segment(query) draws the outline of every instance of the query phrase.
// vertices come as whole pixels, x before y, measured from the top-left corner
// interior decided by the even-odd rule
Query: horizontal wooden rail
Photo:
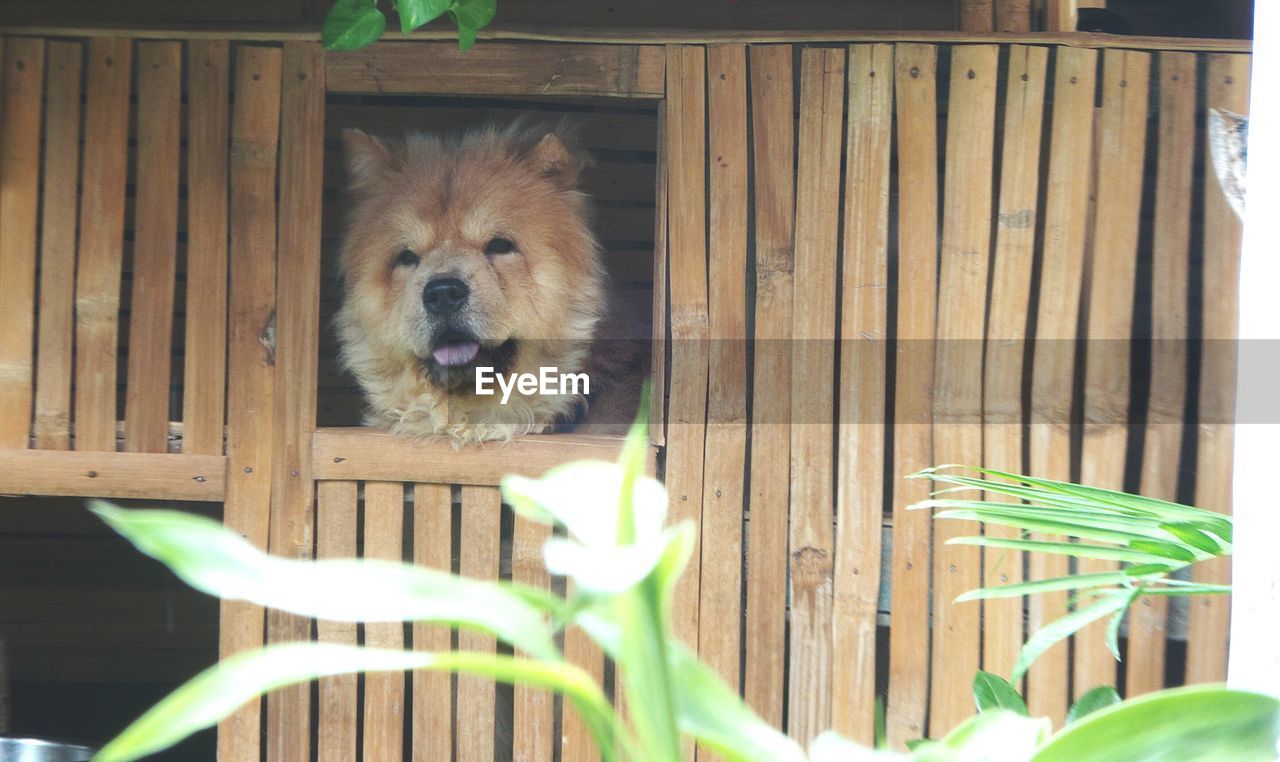
[[[449,42],[382,42],[361,51],[327,53],[326,58],[326,81],[328,92],[347,93],[598,96],[638,98],[661,98],[664,94],[664,53],[658,46],[531,44],[489,42],[464,52]]]
[[[362,428],[320,428],[314,436],[312,452],[314,475],[317,480],[365,480],[497,486],[505,474],[536,476],[555,466],[578,460],[589,459],[613,461],[617,458],[622,442],[622,438],[569,434],[528,436],[505,443],[487,443],[456,448],[449,441],[436,439],[408,439],[377,430]],[[650,448],[648,469],[652,474],[656,460],[656,450]]]
[[[168,454],[36,450],[0,450],[0,494],[203,501],[218,502],[224,500],[226,459],[220,455]]]

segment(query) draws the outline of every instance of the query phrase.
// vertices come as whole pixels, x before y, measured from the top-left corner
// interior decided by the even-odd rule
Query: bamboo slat
[[[961,30],[968,32],[990,32],[995,30],[995,9],[993,0],[959,0],[958,5],[959,25]]]
[[[994,0],[994,31],[1003,32],[1025,33],[1031,31],[1032,21],[1032,0]]]
[[[1241,224],[1224,199],[1207,148],[1204,152],[1204,247],[1202,341],[1199,387],[1195,505],[1207,509],[1230,514],[1232,507],[1233,441],[1237,357],[1236,352]],[[1186,682],[1219,682],[1226,678],[1226,648],[1229,632],[1229,600],[1220,596],[1198,596],[1190,599]],[[1223,108],[1238,114],[1248,114],[1250,57],[1234,55],[1210,55],[1207,61],[1204,86],[1207,108]],[[1225,559],[1197,563],[1192,570],[1194,580],[1207,583],[1230,583],[1230,563]]]
[[[709,385],[704,474],[702,532],[716,541],[702,545],[698,651],[703,659],[736,691],[740,682],[740,629],[724,625],[741,621],[742,586],[741,573],[745,467],[747,367],[746,350],[746,283],[748,167],[746,47],[732,44],[707,48],[710,173],[709,254],[709,314],[710,320]]]
[[[236,371],[229,374],[227,409],[228,486],[223,522],[262,550],[268,547],[274,410],[273,353],[266,338],[275,306],[276,258],[276,165],[280,114],[281,50],[273,48],[241,47],[236,50],[235,100],[232,118],[230,182],[230,217],[229,366]],[[222,602],[220,653],[225,656],[262,644],[264,623],[262,608],[241,602]],[[259,701],[254,699],[218,726],[219,760],[257,758],[260,738]]]
[[[1076,31],[1078,16],[1077,12],[1078,0],[1044,0],[1045,14],[1045,31],[1050,32],[1071,33]]]
[[[873,712],[867,711],[875,702],[876,644],[884,491],[888,291],[889,173],[891,157],[893,98],[893,47],[889,45],[859,45],[849,50],[844,222],[837,475],[832,658],[832,728],[868,746],[874,743]]]
[[[328,88],[334,93],[367,93],[598,96],[636,98],[663,98],[664,66],[662,47],[653,46],[587,45],[549,45],[528,46],[506,43],[491,43],[463,52],[452,42],[427,43],[381,42],[361,51],[329,53],[326,57]]]
[[[354,673],[320,678],[318,693],[317,758],[319,762],[348,762],[357,758],[357,726],[359,710],[357,677]],[[324,481],[317,484],[317,522],[316,555],[318,559],[353,558],[358,555],[357,537],[359,516],[358,503],[358,484],[353,481]],[[320,642],[356,645],[358,636],[357,623],[317,620],[317,637]]]
[[[0,494],[19,495],[47,495],[169,500],[222,501],[225,494],[225,459],[219,456],[98,452],[76,452],[20,449],[16,450],[0,450]]]
[[[16,38],[8,40],[3,57],[3,121],[0,125],[0,172],[4,176],[0,193],[0,294],[0,334],[5,338],[0,344],[0,447],[12,449],[28,447],[34,404],[34,359],[36,295],[37,226],[40,173],[40,150],[45,57],[45,44],[42,39]]]
[[[514,726],[513,759],[529,762],[551,762],[555,748],[553,695],[544,689],[518,685],[514,689],[513,714]],[[543,560],[542,547],[551,534],[550,526],[516,516],[514,522],[511,565],[513,582],[544,589],[550,588],[551,581]]]
[[[402,758],[405,705],[405,674],[401,672],[370,672],[364,678],[363,735],[363,759],[372,762],[376,760],[398,760]],[[368,481],[364,485],[364,527],[362,557],[398,562],[403,559],[404,484],[397,482]],[[370,648],[400,649],[404,647],[404,625],[399,622],[371,622],[364,625],[364,644]],[[276,744],[268,738],[269,748]]]
[[[983,410],[983,464],[990,468],[1025,474],[1023,458],[1023,383],[1040,176],[1039,169],[1044,111],[1047,48],[1015,45],[1010,51],[1005,99],[995,251],[991,275],[991,300],[987,331]],[[983,669],[1002,676],[1010,675],[1023,641],[1023,600],[1016,598],[984,601],[983,606]],[[1011,551],[984,551],[983,585],[1012,584],[1023,581],[1023,554]],[[987,525],[985,534],[1016,539],[1022,534],[1016,529]]]
[[[804,49],[801,62],[796,208],[804,211],[796,219],[794,301],[792,340],[791,468],[790,503],[790,633],[788,733],[805,746],[830,725],[834,538],[832,529],[834,460],[833,443],[837,262],[840,204],[840,175],[846,56],[844,49]]]
[[[1162,53],[1159,57],[1159,112],[1155,193],[1155,216],[1152,249],[1152,365],[1140,489],[1142,495],[1177,501],[1186,398],[1190,243],[1194,152],[1196,129],[1197,58],[1191,53]],[[1128,613],[1128,647],[1124,660],[1127,696],[1134,696],[1164,688],[1168,601],[1163,596],[1144,596]]]
[[[1093,112],[1097,59],[1097,51],[1064,49],[1056,51],[1052,123],[1050,127],[1049,164],[1046,182],[1044,243],[1033,351],[1029,471],[1041,478],[1070,480],[1070,411],[1074,366],[1074,346],[1083,268],[1093,140]],[[1059,643],[1042,655],[1028,672],[1027,695],[1030,711],[1037,716],[1048,716],[1057,724],[1066,720],[1068,672],[1066,643]],[[1066,613],[1065,593],[1032,596],[1028,603],[1028,636]],[[1029,560],[1029,575],[1033,580],[1065,575],[1068,567],[1065,558],[1033,553]]]
[[[940,463],[981,463],[983,450],[982,423],[983,353],[991,230],[998,50],[995,46],[961,46],[952,49],[946,148],[934,390],[934,459]],[[945,545],[947,539],[979,532],[981,526],[972,522],[943,521],[935,523],[933,535],[933,628],[929,736],[940,737],[973,714],[970,678],[979,668],[980,606],[975,603],[954,603],[958,596],[981,585],[981,555],[977,546]]]
[[[666,152],[668,163],[668,287],[670,295],[671,359],[667,421],[666,484],[670,499],[669,522],[701,519],[702,510],[705,415],[708,377],[708,324],[705,191],[706,177],[705,50],[700,47],[675,47],[668,49]],[[676,637],[691,645],[698,643],[698,612],[700,565],[698,545],[685,572],[676,584],[672,607],[672,626]]]
[[[187,47],[188,137],[187,168],[187,287],[183,388],[184,452],[219,453],[223,451],[227,347],[227,278],[229,62],[229,45],[224,41],[192,41]]]
[[[176,42],[147,42],[138,44],[137,58],[138,98],[137,150],[136,215],[134,220],[133,291],[130,319],[124,433],[127,452],[166,452],[168,443],[169,399],[177,245],[177,219],[182,45]]]
[[[1116,50],[1104,54],[1096,184],[1096,220],[1093,233],[1092,267],[1088,291],[1086,365],[1081,482],[1111,489],[1123,489],[1127,442],[1130,381],[1129,363],[1145,155],[1150,54]],[[1108,621],[1102,620],[1079,630],[1074,639],[1073,692],[1076,698],[1097,685],[1115,685],[1116,661],[1105,643]],[[1115,570],[1116,563],[1081,558],[1076,568],[1079,574]],[[1147,648],[1161,648],[1162,644],[1147,644]]]
[[[459,572],[462,576],[482,580],[495,580],[499,577],[501,499],[498,488],[465,486],[461,489],[462,501],[461,536],[463,540],[459,559]],[[493,761],[495,754],[495,685],[492,679],[459,675],[457,679],[457,702],[456,747],[458,760]],[[496,651],[496,641],[491,637],[471,631],[460,631],[458,635],[458,651],[491,652]]]
[[[668,344],[667,339],[667,307],[668,179],[668,162],[666,150],[667,109],[664,101],[659,103],[656,117],[657,125],[656,145],[657,153],[655,185],[654,236],[652,271],[652,321],[650,375],[652,382],[648,428],[649,443],[657,448],[666,444],[666,406],[667,402],[666,373]]]
[[[584,721],[571,705],[564,702],[562,712],[561,762],[599,762],[601,756]],[[601,650],[580,628],[574,627],[567,629],[564,636],[564,656],[567,661],[580,667],[598,684],[602,683],[604,662]],[[568,582],[571,592],[573,582]]]
[[[794,155],[794,121],[777,118],[773,115],[794,111],[792,46],[754,46],[749,49],[751,89],[754,234],[755,269],[753,407],[748,536],[744,688],[745,701],[773,726],[781,727],[783,717],[788,557],[787,537],[790,451],[791,349],[789,343],[793,301]]]
[[[132,44],[128,39],[102,38],[90,41],[87,69],[88,74],[85,113],[76,297],[75,372],[75,448],[81,450],[114,451],[116,443],[117,334],[123,240],[127,134],[129,118]]]
[[[927,497],[929,487],[919,481],[905,481],[907,475],[934,464],[931,418],[937,280],[938,166],[936,83],[937,50],[934,46],[909,44],[896,47],[895,67],[898,161],[898,296],[893,464],[892,632],[889,663],[890,686],[886,714],[888,741],[899,749],[909,740],[925,736],[929,662],[923,655],[929,652],[930,517],[922,511],[907,511],[905,507]]]
[[[270,549],[273,554],[296,558],[311,558],[314,539],[313,492],[310,439],[316,422],[317,367],[320,315],[322,163],[325,89],[322,47],[313,43],[290,42],[283,49],[280,155],[280,188],[288,190],[279,194],[277,273],[288,275],[278,279],[276,298],[275,396]],[[267,760],[307,759],[310,745],[310,686],[303,684],[274,691],[268,699]],[[309,619],[277,611],[268,611],[267,638],[270,643],[307,640],[311,629]]]
[[[380,430],[364,428],[321,428],[313,438],[312,465],[316,479],[370,479],[428,483],[497,485],[505,474],[516,474],[534,477],[559,464],[586,459],[616,461],[622,444],[621,438],[570,434],[523,437],[508,443],[493,443],[455,448],[451,442],[443,439],[405,439]],[[653,455],[651,451],[649,470],[653,471]]]
[[[76,230],[64,221],[76,219],[79,178],[83,44],[52,40],[47,49],[47,91],[45,109],[43,184],[41,203],[41,228],[39,314],[34,432],[36,448],[65,450],[70,447],[73,356]]]
[[[412,721],[412,759],[423,762],[451,759],[454,740],[454,700],[451,674],[436,670],[417,670],[411,675],[413,696]],[[453,534],[452,489],[448,484],[415,484],[413,490],[413,560],[415,564],[447,572],[453,572],[452,538]],[[441,652],[450,650],[452,637],[450,629],[417,621],[412,628],[412,645],[415,650]]]

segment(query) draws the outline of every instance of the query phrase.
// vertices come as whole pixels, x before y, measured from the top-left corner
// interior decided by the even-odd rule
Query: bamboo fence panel
[[[358,679],[356,674],[325,676],[318,681],[317,758],[320,762],[344,762],[357,759]],[[359,519],[358,484],[353,481],[325,481],[317,483],[317,524],[316,555],[318,559],[352,558],[358,556],[357,529]],[[317,641],[355,646],[359,640],[357,623],[317,620]]]
[[[1204,161],[1202,329],[1198,410],[1198,439],[1195,505],[1208,509],[1230,514],[1232,503],[1233,424],[1235,419],[1236,351],[1241,224],[1221,192],[1211,161]],[[1221,682],[1226,676],[1225,644],[1229,635],[1229,600],[1220,596],[1202,596],[1190,602],[1186,679],[1190,682]],[[1226,109],[1240,115],[1248,113],[1250,57],[1241,55],[1208,55],[1205,75],[1206,108]],[[1199,564],[1192,570],[1194,580],[1207,583],[1229,583],[1230,563],[1225,559]]]
[[[1084,423],[1080,481],[1087,484],[1112,489],[1124,489],[1130,394],[1130,354],[1145,154],[1150,54],[1117,50],[1105,52],[1103,64],[1102,101],[1097,135],[1096,208],[1088,289],[1084,400]],[[1098,685],[1115,685],[1116,661],[1106,644],[1108,620],[1100,620],[1081,629],[1074,637],[1073,698]],[[1080,558],[1077,573],[1105,572],[1118,568],[1116,563]]]
[[[884,487],[889,275],[888,267],[889,199],[893,98],[893,45],[855,45],[849,49],[848,100],[840,337],[839,399],[833,611],[831,724],[833,728],[866,745],[874,742],[873,722],[864,707],[874,705],[876,664],[875,644],[879,597]]]
[[[228,374],[227,431],[228,482],[223,522],[261,549],[267,549],[269,534],[274,406],[273,351],[263,339],[267,334],[275,306],[276,258],[276,172],[280,114],[281,52],[278,48],[237,47],[235,66],[235,99],[232,117],[230,183],[230,215],[229,366],[235,370]],[[263,644],[263,609],[243,602],[222,602],[220,653],[225,656]],[[260,740],[259,700],[253,700],[219,725],[219,758],[240,760],[257,754]]]
[[[177,251],[177,218],[181,91],[181,43],[172,42],[147,42],[137,44],[137,90],[138,108],[137,139],[136,215],[134,219],[133,288],[129,333],[124,431],[124,445],[127,452],[167,452],[168,446],[169,401]]]
[[[187,49],[188,135],[187,172],[187,292],[183,388],[184,453],[223,453],[227,338],[228,238],[228,197],[229,45],[224,41],[191,41]]]
[[[889,656],[889,690],[885,724],[890,743],[900,748],[908,740],[924,736],[928,700],[929,606],[931,518],[924,512],[906,510],[907,506],[927,497],[929,485],[905,480],[909,474],[934,464],[932,418],[937,277],[938,163],[936,79],[937,47],[903,43],[895,48],[895,73],[898,161],[898,218],[896,359],[893,464],[893,519],[892,592],[893,630]]]
[[[501,500],[498,488],[466,486],[461,489],[462,512],[460,532],[465,541],[461,545],[459,560],[459,574],[473,579],[496,580],[499,574]],[[457,705],[456,738],[458,759],[491,762],[495,757],[495,685],[493,680],[474,676],[459,675],[457,679]],[[458,649],[463,651],[494,652],[497,645],[493,637],[463,630],[458,636]],[[564,759],[585,757],[573,755],[568,747]],[[584,728],[581,733],[584,742],[587,735]]]
[[[1190,245],[1194,151],[1187,148],[1196,146],[1196,110],[1197,64],[1195,54],[1168,52],[1158,54],[1158,87],[1159,99],[1154,224],[1152,247],[1152,290],[1151,367],[1140,489],[1143,495],[1177,501],[1186,404]],[[1164,596],[1146,596],[1131,608],[1128,618],[1128,647],[1124,657],[1127,695],[1134,696],[1164,688],[1165,679],[1168,602]]]
[[[790,590],[789,733],[806,745],[830,724],[833,566],[834,544],[832,525],[834,452],[833,447],[837,258],[839,242],[840,178],[846,54],[843,49],[805,49],[801,59],[796,207],[805,213],[796,217],[794,303],[791,340],[792,356],[791,443],[790,532]]]
[[[698,645],[700,656],[735,690],[740,686],[740,629],[723,624],[742,621],[742,563],[747,401],[746,288],[748,156],[747,145],[747,78],[745,45],[709,46],[708,50],[709,214],[709,380],[701,532],[715,541],[702,544]]]
[[[555,722],[553,696],[548,692],[538,688],[517,685],[514,689],[513,702],[513,758],[530,762],[549,762],[553,759]],[[511,558],[512,581],[543,589],[550,588],[551,581],[543,560],[542,547],[552,535],[551,527],[516,515],[514,523]],[[443,759],[448,757],[446,752],[441,756],[431,758]]]
[[[1023,399],[1024,368],[1040,184],[1039,168],[1043,127],[1048,50],[1042,47],[1014,46],[1010,48],[1005,94],[999,198],[997,204],[995,250],[992,267],[983,392],[983,464],[989,468],[1024,474]],[[1023,602],[1020,598],[983,601],[982,669],[1003,676],[1010,675],[1023,640]],[[1023,553],[987,550],[983,554],[982,584],[1016,584],[1023,581]],[[1017,538],[1022,533],[1012,528],[987,526],[984,531],[991,536]]]
[[[402,759],[405,706],[405,674],[400,672],[368,672],[364,676],[363,737],[363,760]],[[362,557],[387,561],[400,562],[403,558],[404,484],[397,482],[371,482],[364,482],[364,529]],[[405,644],[404,628],[401,622],[369,622],[364,625],[364,644],[370,648],[401,649]]]
[[[411,677],[413,694],[411,751],[414,760],[447,760],[451,758],[454,744],[454,699],[451,674],[436,670],[417,670]],[[444,572],[453,572],[453,539],[454,529],[451,487],[446,484],[419,484],[413,487],[413,541],[412,558],[414,563]],[[448,651],[452,646],[452,633],[450,628],[419,622],[412,626],[412,644],[415,651]]]
[[[994,0],[994,31],[1001,32],[1029,32],[1032,27],[1032,0]]]
[[[995,9],[993,0],[959,0],[958,6],[959,24],[961,30],[969,32],[992,32],[995,27]]]
[[[987,287],[991,229],[998,50],[995,46],[957,46],[951,50],[944,187],[934,387],[934,459],[940,463],[981,462],[983,449],[982,414],[983,353],[979,351],[985,332]],[[980,526],[974,522],[938,521],[933,530],[933,634],[930,682],[930,734],[939,738],[972,714],[972,697],[968,682],[979,667],[980,624],[978,604],[954,604],[955,597],[981,585],[981,565],[978,547],[946,544],[947,539],[979,533]]]
[[[43,449],[66,450],[70,448],[73,356],[76,229],[63,221],[76,220],[79,178],[84,45],[78,42],[50,41],[47,50],[47,93],[45,101],[43,185],[41,202],[41,220],[39,314],[34,427],[34,446]]]
[[[750,65],[755,269],[753,396],[749,490],[750,513],[746,578],[744,698],[755,711],[778,727],[782,725],[783,711],[787,594],[788,518],[785,506],[789,489],[791,371],[789,337],[793,311],[794,149],[794,122],[773,115],[794,111],[792,47],[788,45],[752,46],[748,51]]]
[[[1029,471],[1041,478],[1070,480],[1070,421],[1075,338],[1083,269],[1090,184],[1097,54],[1094,50],[1060,48],[1056,52],[1052,123],[1050,127],[1042,258],[1033,350]],[[1068,684],[1067,643],[1059,643],[1042,655],[1028,673],[1026,693],[1031,711],[1061,724],[1066,717]],[[1066,594],[1054,593],[1032,597],[1028,602],[1028,636],[1066,613]],[[1037,554],[1030,557],[1028,572],[1034,580],[1066,574],[1066,558]]]

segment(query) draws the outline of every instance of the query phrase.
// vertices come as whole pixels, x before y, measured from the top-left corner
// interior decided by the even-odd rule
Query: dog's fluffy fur
[[[591,343],[606,307],[605,277],[598,245],[590,229],[587,199],[576,187],[587,158],[564,127],[516,125],[504,129],[489,127],[448,138],[417,132],[395,142],[350,129],[343,131],[352,205],[340,253],[345,299],[337,318],[343,362],[364,389],[368,405],[367,422],[410,436],[448,436],[459,442],[502,439],[542,430],[573,415],[582,400],[571,395],[523,396],[513,392],[507,405],[499,405],[499,397],[474,395],[474,366],[493,365],[502,373],[537,373],[542,366],[577,373],[588,368]],[[460,280],[469,292],[461,309],[442,316],[428,309],[424,288],[445,278]],[[452,340],[479,354],[459,367],[441,347]]]

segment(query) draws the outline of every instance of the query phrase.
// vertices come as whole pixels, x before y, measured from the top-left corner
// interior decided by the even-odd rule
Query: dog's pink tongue
[[[449,341],[434,349],[433,358],[442,366],[461,366],[469,363],[478,355],[479,347],[477,341]]]

